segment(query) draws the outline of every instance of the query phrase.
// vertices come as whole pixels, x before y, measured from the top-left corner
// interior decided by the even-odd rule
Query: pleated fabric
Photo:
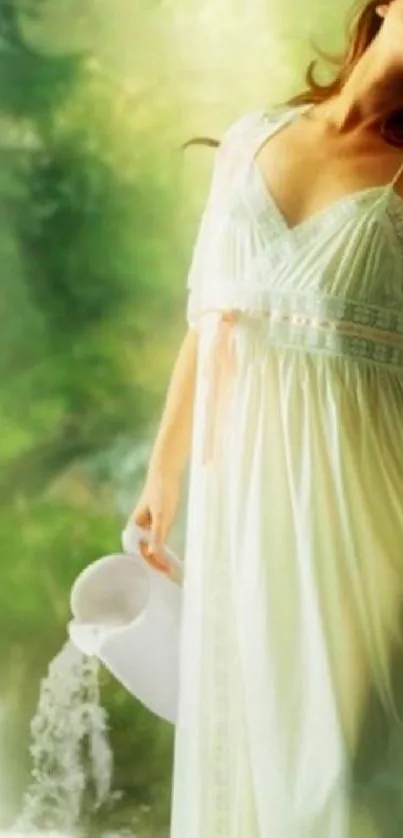
[[[211,189],[202,218],[189,275],[188,324],[198,330],[198,358],[187,520],[179,701],[172,783],[171,838],[402,838],[403,821],[403,202],[392,183],[355,192],[291,229],[266,189],[255,161],[256,151],[267,138],[302,111],[297,108],[246,114],[228,129],[216,158]]]

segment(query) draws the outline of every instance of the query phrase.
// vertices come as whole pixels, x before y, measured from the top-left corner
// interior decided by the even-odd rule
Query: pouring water
[[[40,830],[50,836],[52,831],[56,835],[77,836],[81,834],[80,823],[83,814],[84,796],[89,797],[94,810],[111,798],[111,788],[113,760],[108,740],[106,713],[100,705],[98,677],[99,664],[96,658],[84,656],[69,640],[50,664],[48,675],[42,682],[37,710],[31,724],[31,741],[30,752],[32,761],[31,782],[24,796],[21,813],[10,832],[10,836],[34,834]]]
[[[72,620],[68,627],[70,639],[50,664],[48,674],[41,684],[38,706],[31,724],[32,779],[24,797],[21,813],[12,828],[0,836],[6,838],[83,838],[82,818],[85,805],[96,811],[102,804],[115,801],[119,793],[111,791],[113,767],[106,715],[100,703],[98,674],[101,661],[126,688],[129,692],[160,717],[175,723],[178,693],[178,674],[181,598],[182,562],[166,547],[164,553],[171,570],[165,575],[148,566],[137,549],[139,539],[148,539],[150,533],[132,524],[122,534],[124,554],[103,557],[85,569],[77,579],[71,593]],[[117,838],[116,833],[104,833],[104,838]]]

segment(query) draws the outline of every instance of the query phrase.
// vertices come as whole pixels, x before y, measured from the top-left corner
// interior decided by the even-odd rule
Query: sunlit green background
[[[230,121],[247,109],[275,104],[303,89],[305,67],[314,56],[313,42],[335,51],[343,45],[346,4],[285,0],[2,0],[0,7],[0,233],[1,266],[0,329],[1,392],[0,397],[0,536],[2,551],[0,567],[1,674],[0,713],[0,815],[5,824],[16,814],[29,771],[29,721],[35,711],[40,680],[65,640],[70,585],[81,569],[96,557],[119,549],[121,526],[139,494],[174,360],[185,331],[186,277],[192,245],[211,170],[212,151],[206,147],[178,148],[191,135],[220,136]],[[112,827],[130,826],[134,811],[141,811],[144,835],[164,835],[169,819],[172,746],[172,728],[141,707],[104,673],[102,685],[103,703],[108,708],[115,761],[115,785],[127,793],[108,816]],[[186,487],[184,480],[182,503],[168,542],[180,553],[184,542]]]

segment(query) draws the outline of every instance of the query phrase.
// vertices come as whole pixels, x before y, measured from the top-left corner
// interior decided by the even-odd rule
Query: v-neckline
[[[285,118],[281,115],[278,123],[274,126],[274,130],[267,134],[251,157],[251,165],[257,177],[264,198],[276,214],[285,231],[290,235],[297,234],[305,227],[325,217],[334,210],[350,205],[354,206],[361,197],[368,197],[372,194],[380,193],[380,199],[389,200],[392,194],[400,201],[403,210],[403,197],[395,190],[393,180],[389,181],[385,184],[365,187],[355,190],[332,201],[326,206],[313,213],[295,224],[290,225],[283,212],[280,208],[270,189],[257,158],[264,145],[277,133],[290,122],[296,119],[300,113],[312,108],[313,104],[309,103],[301,106],[296,106],[296,114],[293,107],[290,113],[286,113]],[[263,111],[263,119],[270,119],[270,115],[267,111]]]

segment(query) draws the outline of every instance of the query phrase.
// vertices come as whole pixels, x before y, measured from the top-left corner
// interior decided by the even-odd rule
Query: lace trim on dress
[[[386,207],[386,212],[395,233],[397,237],[399,249],[399,253],[403,260],[403,198],[396,194],[393,196],[395,199],[393,208],[390,204]]]
[[[216,462],[225,426],[232,385],[237,372],[237,354],[234,339],[234,327],[243,323],[250,325],[261,334],[267,335],[268,343],[319,352],[345,358],[358,359],[403,370],[403,315],[399,312],[355,301],[331,297],[324,300],[288,294],[272,294],[272,303],[268,311],[259,310],[254,312],[235,309],[219,313],[217,329],[208,352],[207,365],[208,387],[205,408],[205,434],[203,452],[203,463]]]

